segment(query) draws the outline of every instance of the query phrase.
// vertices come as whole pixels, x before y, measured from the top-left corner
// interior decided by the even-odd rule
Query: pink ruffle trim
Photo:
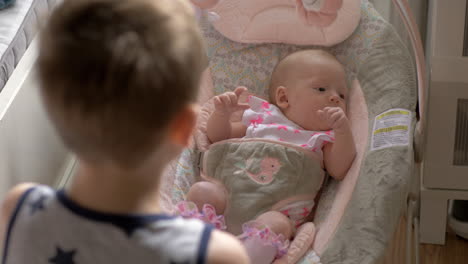
[[[208,204],[204,204],[202,210],[200,211],[195,203],[188,201],[181,201],[176,205],[174,214],[181,216],[185,218],[196,218],[213,225],[218,229],[225,230],[226,228],[224,217],[223,215],[217,215],[214,206]]]
[[[280,258],[286,254],[289,246],[289,240],[285,239],[282,234],[277,235],[267,226],[261,223],[254,221],[250,221],[242,224],[243,233],[237,237],[242,241],[243,241],[249,238],[255,237],[259,237],[265,244],[269,244],[276,247],[277,251],[276,258]]]

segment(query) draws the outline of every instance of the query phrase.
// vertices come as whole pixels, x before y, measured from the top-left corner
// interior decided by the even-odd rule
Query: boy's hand
[[[322,110],[318,110],[318,115],[327,122],[328,126],[330,126],[334,131],[339,133],[339,132],[347,130],[350,128],[348,119],[346,115],[343,110],[339,107],[326,107]]]
[[[247,91],[247,88],[245,87],[240,86],[235,89],[234,92],[226,92],[220,95],[214,97],[214,100],[215,112],[217,112],[224,115],[230,115],[234,112],[238,111],[239,110],[244,110],[249,108],[249,104],[240,104],[238,101],[240,96],[243,92]]]

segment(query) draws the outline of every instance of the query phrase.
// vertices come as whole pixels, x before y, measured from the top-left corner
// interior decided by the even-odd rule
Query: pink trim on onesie
[[[248,104],[251,107],[245,111],[242,118],[242,123],[247,126],[246,135],[244,138],[262,138],[290,143],[312,151],[322,156],[322,147],[328,142],[334,142],[335,140],[333,131],[311,131],[305,130],[287,118],[278,107],[260,98],[253,96],[249,96]]]
[[[223,215],[217,215],[216,212],[215,207],[209,204],[204,204],[200,211],[195,202],[187,201],[181,201],[175,205],[174,215],[179,215],[185,218],[196,218],[213,225],[216,229],[225,230],[226,228],[224,217]]]

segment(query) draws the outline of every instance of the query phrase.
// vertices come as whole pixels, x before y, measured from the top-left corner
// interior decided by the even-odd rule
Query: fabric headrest
[[[211,14],[213,26],[226,37],[234,41],[244,43],[282,43],[300,45],[313,45],[330,46],[341,42],[351,35],[359,24],[361,8],[361,0],[192,0],[193,3]]]

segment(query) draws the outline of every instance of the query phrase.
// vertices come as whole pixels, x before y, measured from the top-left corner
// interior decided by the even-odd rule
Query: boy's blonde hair
[[[204,58],[202,39],[190,8],[185,2],[177,0],[65,0],[53,13],[42,33],[38,63],[42,94],[51,118],[65,144],[82,159],[94,162],[105,160],[114,162],[123,167],[134,167],[147,158],[160,142],[161,135],[167,131],[169,123],[182,108],[195,101],[198,90],[199,80],[204,64]]]

